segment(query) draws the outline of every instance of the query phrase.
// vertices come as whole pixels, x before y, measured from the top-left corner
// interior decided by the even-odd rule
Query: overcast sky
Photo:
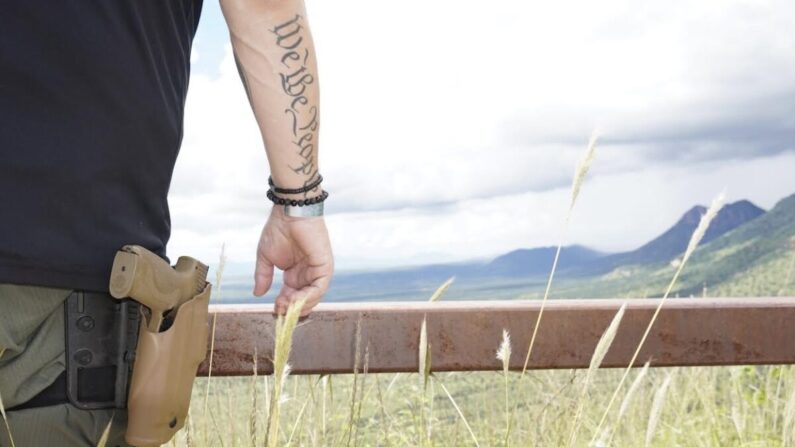
[[[317,52],[321,97],[319,164],[327,192],[326,213],[337,269],[406,265],[491,257],[516,248],[556,244],[574,167],[595,127],[603,136],[593,168],[583,190],[566,241],[608,251],[631,249],[658,235],[694,204],[706,204],[725,187],[730,200],[746,198],[767,209],[795,190],[795,1],[640,1],[634,0],[473,2],[460,0],[419,1],[307,0],[307,10]],[[206,1],[194,47],[192,78],[186,108],[185,135],[170,194],[173,230],[168,252],[215,260],[224,242],[232,262],[253,262],[257,239],[271,207],[265,196],[269,171],[261,139],[234,66],[225,25],[216,1]]]

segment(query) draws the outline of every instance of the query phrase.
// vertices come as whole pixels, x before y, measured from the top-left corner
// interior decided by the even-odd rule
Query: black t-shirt
[[[201,9],[202,0],[92,0],[39,2],[28,0],[8,0],[0,3],[0,282],[106,291],[114,253],[125,244],[140,244],[164,257],[170,229],[167,193],[182,138],[184,105],[188,86],[191,48]]]

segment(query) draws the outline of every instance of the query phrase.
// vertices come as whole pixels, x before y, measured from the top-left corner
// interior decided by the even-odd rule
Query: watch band
[[[299,206],[284,205],[284,214],[288,216],[297,217],[309,217],[324,216],[324,202],[320,202],[315,204]]]

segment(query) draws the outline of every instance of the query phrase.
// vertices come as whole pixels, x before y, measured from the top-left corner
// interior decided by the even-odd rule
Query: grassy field
[[[418,375],[387,374],[290,377],[287,381],[279,435],[280,445],[334,446],[339,445],[371,446],[474,445],[490,446],[499,445],[568,445],[575,425],[574,416],[582,399],[582,386],[586,371],[530,371],[520,381],[518,372],[509,374],[509,415],[513,413],[511,433],[507,440],[504,377],[499,373],[447,373],[434,375],[426,395]],[[795,411],[795,368],[790,366],[736,367],[653,368],[644,373],[640,367],[631,374],[629,386],[601,430],[595,430],[622,371],[600,370],[588,392],[578,425],[575,445],[604,445],[637,446],[723,446],[736,445],[793,446],[793,419]],[[176,438],[175,445],[247,446],[264,444],[269,384],[269,377],[250,378],[218,378],[213,380],[206,411],[203,407],[205,380],[198,380],[191,413],[191,425]],[[459,414],[441,386],[446,386],[464,416]]]
[[[450,373],[432,374],[426,390],[421,374],[370,374],[319,376],[287,376],[282,398],[279,445],[332,446],[525,445],[708,446],[795,446],[795,366],[740,366],[683,368],[634,368],[601,427],[608,401],[620,382],[622,370],[596,369],[589,385],[584,391],[587,370],[528,371],[523,377],[516,372]],[[242,378],[213,378],[207,395],[207,379],[198,379],[192,404],[190,426],[175,439],[174,445],[264,446],[272,379],[268,376]],[[739,294],[781,295],[792,292],[795,248],[777,256],[726,285]],[[524,347],[514,347],[515,355],[524,355]],[[709,294],[722,294],[726,290],[718,289]]]

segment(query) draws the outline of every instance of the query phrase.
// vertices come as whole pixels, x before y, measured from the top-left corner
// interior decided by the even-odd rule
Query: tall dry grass
[[[665,377],[655,391],[649,416],[646,428],[645,443],[644,445],[647,447],[651,445],[659,422],[666,399],[668,393],[668,389],[677,370],[675,369]]]
[[[571,428],[568,445],[570,446],[575,445],[583,409],[586,403],[588,390],[592,383],[594,377],[610,347],[616,335],[621,322],[625,313],[627,303],[624,302],[600,338],[596,346],[587,371],[581,387],[579,402],[574,417],[574,422]]]
[[[793,387],[789,398],[787,401],[784,413],[782,427],[782,432],[783,444],[787,446],[795,444],[795,387]],[[792,380],[795,380],[795,370],[791,370]]]
[[[795,439],[792,422],[784,423],[788,404],[795,390],[795,368],[788,366],[741,367],[650,368],[635,390],[627,410],[619,421],[611,413],[612,446],[644,446],[650,426],[655,424],[648,446],[710,446],[756,445],[790,447]],[[293,446],[419,446],[421,431],[419,401],[422,390],[414,374],[370,374],[364,393],[357,393],[357,407],[361,404],[361,416],[354,422],[359,433],[347,443],[350,404],[353,382],[351,374],[329,376],[334,386],[327,388],[325,404],[321,400],[320,376],[288,376],[285,386],[291,397],[281,407],[284,434],[279,445],[285,445],[291,432]],[[433,373],[431,385],[438,393],[433,400],[433,414],[424,426],[432,426],[432,445],[439,446],[506,445],[503,391],[504,377],[501,371],[472,373]],[[509,394],[511,407],[518,406],[508,444],[516,447],[568,445],[584,372],[559,371],[532,371],[520,382],[518,371],[510,373]],[[252,408],[245,403],[251,398],[248,378],[217,377],[209,407],[218,421],[218,432],[205,439],[201,430],[202,424],[213,425],[202,417],[201,400],[197,398],[194,446],[254,446],[246,426]],[[592,381],[581,417],[577,446],[586,446],[623,371],[601,368]],[[743,443],[732,419],[732,404],[744,419]],[[663,400],[654,411],[655,399],[663,382],[674,371],[672,375]],[[776,393],[776,380],[766,389],[767,377],[783,379],[780,390]],[[641,367],[631,372],[627,385],[634,383]],[[175,445],[186,446],[186,433],[181,433]],[[325,433],[321,416],[324,405],[326,410]],[[622,392],[616,406],[616,411],[626,396]],[[260,433],[258,447],[264,443]],[[784,433],[790,433],[785,444]]]
[[[521,375],[524,377],[535,342],[545,308],[557,268],[564,240],[574,208],[580,193],[581,188],[588,173],[595,157],[595,151],[598,138],[598,134],[595,130],[592,134],[584,155],[576,167],[572,183],[569,206],[561,229],[561,233],[543,297],[540,308],[528,348]]]
[[[219,259],[218,267],[216,271],[216,280],[213,289],[213,298],[221,299],[222,284],[223,274],[227,259],[225,251],[225,244],[222,244]],[[212,378],[215,336],[217,323],[217,313],[213,312],[212,317],[213,315],[210,333],[210,346],[208,364],[208,378]],[[207,401],[209,397],[211,380],[207,380],[204,402],[204,408],[205,414],[207,409]]]
[[[432,412],[432,392],[429,397],[429,385],[431,381],[432,352],[431,347],[428,341],[427,330],[427,314],[424,314],[420,329],[420,334],[418,348],[418,373],[421,381],[422,389],[420,408],[421,413],[420,418],[421,423],[420,430],[420,445],[431,445],[432,424],[430,420]],[[439,286],[429,299],[429,302],[433,303],[441,299],[444,294],[456,279],[453,276]]]
[[[602,417],[594,433],[594,437],[591,442],[595,442],[600,429],[605,422],[612,407],[612,406],[637,359],[644,344],[661,310],[683,270],[687,262],[700,243],[711,223],[723,206],[725,199],[725,193],[720,193],[712,202],[706,213],[702,217],[697,227],[691,237],[682,260],[679,264],[677,269],[663,296],[655,310],[649,323],[646,328],[642,337],[638,344],[628,365],[606,407]]]
[[[512,412],[510,407],[509,392],[509,375],[510,359],[512,351],[510,335],[506,329],[503,329],[502,340],[496,352],[496,357],[502,364],[502,369],[504,380],[505,417],[506,419],[505,445],[509,444],[512,421]]]
[[[288,362],[291,353],[293,333],[296,327],[305,299],[302,298],[290,304],[285,315],[279,315],[276,322],[274,334],[273,369],[273,383],[270,396],[269,409],[269,416],[266,428],[266,446],[277,446],[280,427],[281,406],[284,401],[283,391],[286,379],[290,372],[290,366]]]

